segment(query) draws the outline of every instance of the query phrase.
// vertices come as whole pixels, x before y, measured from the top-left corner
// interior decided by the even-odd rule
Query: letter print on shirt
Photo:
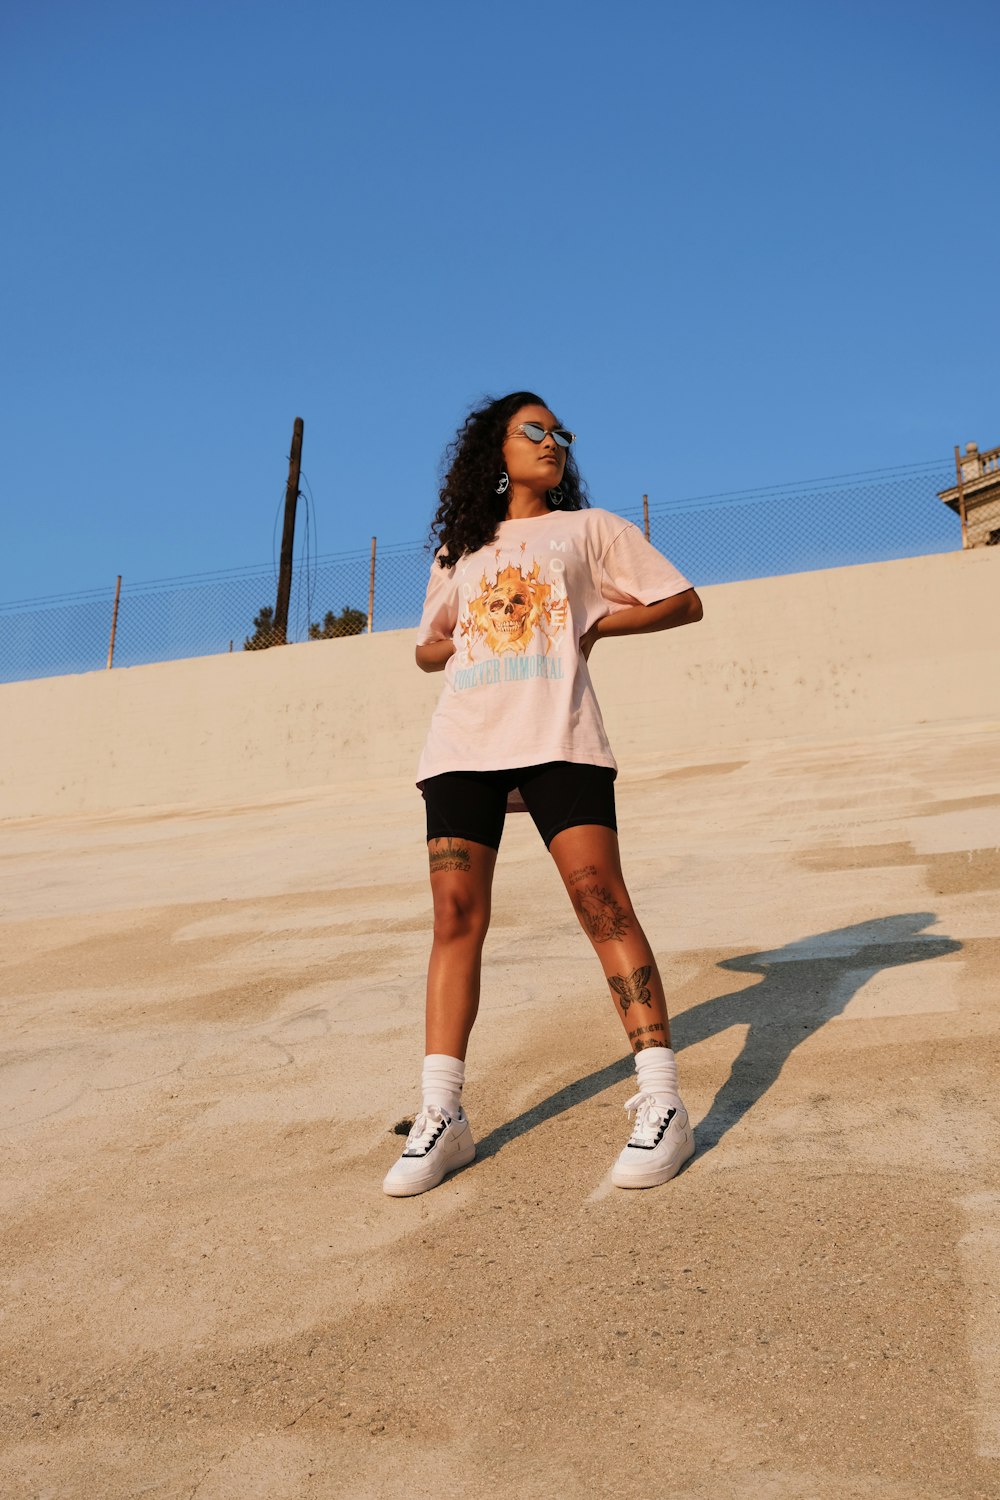
[[[563,588],[542,579],[540,565],[536,558],[527,573],[522,542],[520,563],[500,567],[501,548],[496,549],[493,577],[483,572],[477,591],[471,590],[461,628],[466,650],[470,657],[475,646],[482,645],[496,657],[509,653],[523,655],[537,635],[546,655],[566,628],[568,607]]]

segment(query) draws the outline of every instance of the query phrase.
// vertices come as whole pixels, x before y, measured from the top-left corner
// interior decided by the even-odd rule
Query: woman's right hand
[[[448,638],[417,646],[415,650],[415,657],[417,665],[425,672],[433,672],[443,670],[456,649],[454,639]]]

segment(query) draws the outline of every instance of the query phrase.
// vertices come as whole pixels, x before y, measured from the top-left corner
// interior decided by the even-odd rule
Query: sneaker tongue
[[[417,1116],[407,1138],[407,1147],[422,1144],[432,1136],[445,1119],[443,1112],[434,1105],[421,1111]]]
[[[641,1094],[629,1103],[636,1109],[636,1117],[631,1139],[635,1141],[649,1141],[655,1136],[665,1115],[652,1095]]]

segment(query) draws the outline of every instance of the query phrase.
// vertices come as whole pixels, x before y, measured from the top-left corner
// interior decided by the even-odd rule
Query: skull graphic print
[[[535,561],[526,574],[523,563],[500,568],[498,553],[497,570],[492,580],[484,573],[480,579],[478,593],[468,600],[468,614],[461,624],[467,650],[481,643],[494,655],[525,652],[538,633],[546,652],[566,627],[567,601],[554,585],[541,579],[539,562]]]

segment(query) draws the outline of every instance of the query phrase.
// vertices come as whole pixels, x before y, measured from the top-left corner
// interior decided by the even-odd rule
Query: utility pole
[[[278,588],[273,627],[274,644],[285,644],[291,588],[295,524],[300,475],[303,434],[303,420],[297,416],[294,420],[288,479],[286,489],[284,519],[279,568]]]

